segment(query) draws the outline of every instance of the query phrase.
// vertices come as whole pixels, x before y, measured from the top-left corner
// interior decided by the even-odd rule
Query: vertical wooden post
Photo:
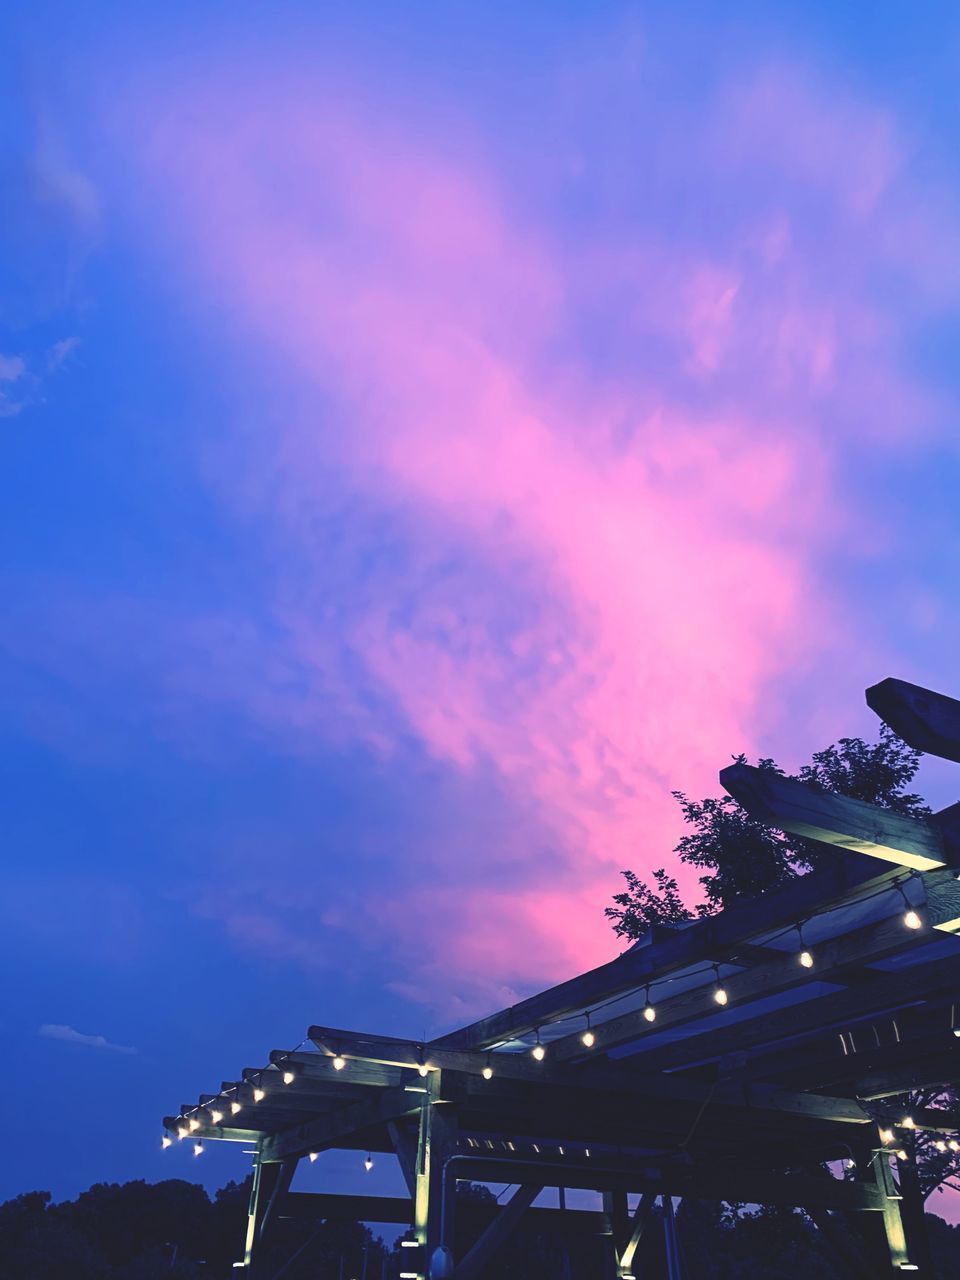
[[[884,1198],[882,1216],[889,1265],[891,1270],[899,1270],[901,1265],[910,1261],[901,1212],[901,1197],[893,1179],[889,1164],[889,1157],[886,1151],[882,1149],[875,1152],[872,1162],[877,1186]]]
[[[676,1225],[676,1220],[673,1199],[670,1195],[664,1194],[662,1198],[667,1280],[682,1280],[682,1269]]]
[[[446,1207],[451,1240],[441,1241],[443,1205],[443,1177],[446,1160],[456,1151],[457,1117],[453,1104],[442,1100],[442,1072],[434,1069],[425,1078],[425,1092],[421,1110],[418,1142],[414,1204],[414,1231],[424,1253],[425,1276],[428,1272],[433,1252],[443,1242],[452,1250],[453,1245],[452,1234],[455,1220],[452,1203]]]
[[[618,1280],[620,1271],[619,1262],[619,1249],[622,1243],[618,1240],[616,1226],[617,1213],[616,1192],[602,1192],[602,1202],[608,1233],[602,1239],[601,1243],[602,1251],[602,1265],[601,1274],[604,1280]]]
[[[902,1199],[902,1209],[910,1260],[919,1267],[919,1276],[933,1277],[934,1271],[925,1216],[924,1200],[916,1165],[916,1145],[912,1134],[903,1138],[907,1159],[898,1161],[899,1188]]]
[[[253,1275],[258,1256],[257,1246],[260,1235],[260,1228],[280,1171],[280,1164],[262,1162],[258,1153],[254,1160],[252,1181],[248,1206],[248,1212],[243,1269],[249,1275]]]

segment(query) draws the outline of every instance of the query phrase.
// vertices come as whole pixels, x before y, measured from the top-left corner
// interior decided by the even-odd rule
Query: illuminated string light
[[[214,1109],[215,1110],[211,1110],[211,1119],[214,1125],[220,1125],[224,1117],[222,1112]]]
[[[314,1163],[317,1159],[319,1153],[315,1152],[308,1153],[310,1163]]]
[[[947,1144],[951,1152],[956,1152],[960,1151],[960,1142],[954,1139],[950,1139]]]
[[[167,1134],[162,1137],[161,1143],[162,1149],[168,1149],[172,1144],[172,1140]]]
[[[906,1115],[901,1122],[901,1127],[912,1130],[916,1128],[916,1124],[912,1116]]]
[[[802,924],[798,923],[796,927],[800,944],[800,950],[797,958],[800,965],[805,968],[810,969],[814,968],[814,961],[812,953],[807,948],[803,936]]]
[[[198,1130],[201,1126],[199,1121],[195,1117],[191,1117],[188,1122],[188,1127],[190,1132],[194,1132]]]
[[[905,1149],[900,1148],[895,1153],[899,1161],[904,1161],[908,1160],[908,1154]]]
[[[233,1101],[230,1105],[231,1115],[237,1115],[242,1109],[242,1105],[237,1101]]]
[[[178,1140],[185,1140],[188,1136],[188,1129],[185,1127],[181,1127],[177,1129],[177,1134]]]
[[[540,1037],[540,1031],[538,1027],[535,1034],[536,1036],[535,1044],[531,1049],[531,1053],[534,1059],[539,1062],[544,1060],[546,1053],[545,1047],[541,1044]]]
[[[941,1153],[945,1153],[948,1149],[946,1141],[941,1140],[937,1140],[934,1144],[937,1151]]]
[[[204,1149],[202,1141],[195,1142],[193,1152],[195,1157],[202,1154]]]
[[[911,905],[903,887],[901,884],[897,884],[897,888],[901,896],[906,909],[902,919],[905,927],[913,930],[920,929],[923,924],[922,918],[918,913]]]
[[[719,965],[714,964],[716,983],[713,995],[714,1001],[719,1005],[726,1006],[729,999],[728,993],[721,983],[719,969]]]
[[[365,1171],[369,1172],[372,1170],[374,1163],[372,1155],[369,1151],[364,1161],[364,1167]]]
[[[646,1021],[650,1023],[654,1022],[656,1018],[656,1010],[650,1000],[650,984],[647,984],[645,991],[645,1004],[643,1010],[643,1016]]]
[[[263,1101],[266,1096],[265,1091],[259,1087],[253,1089],[253,1098],[255,1103],[259,1103]]]
[[[333,1069],[339,1072],[345,1069],[346,1065],[346,1061],[339,1053],[333,1058],[332,1063]]]
[[[490,1054],[488,1052],[485,1064],[481,1072],[482,1076],[485,1080],[489,1080],[493,1078],[494,1072],[492,1067]]]
[[[284,1085],[291,1085],[295,1079],[295,1074],[290,1071],[285,1071],[282,1078]]]
[[[581,1043],[587,1048],[593,1048],[596,1043],[596,1036],[590,1025],[590,1014],[586,1012],[587,1027],[581,1037]]]
[[[892,1130],[888,1128],[881,1128],[879,1131],[879,1136],[882,1143],[887,1144],[891,1143],[894,1139],[894,1135]]]

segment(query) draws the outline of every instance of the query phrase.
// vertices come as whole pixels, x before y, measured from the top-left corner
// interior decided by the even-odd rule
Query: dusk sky
[[[247,1172],[235,1150],[159,1152],[160,1117],[301,1037],[310,1022],[416,1036],[435,1034],[618,954],[604,912],[626,866],[643,873],[666,862],[682,828],[670,789],[711,795],[731,754],[773,755],[791,767],[843,733],[876,733],[862,690],[888,674],[958,693],[960,409],[960,18],[955,5],[720,4],[69,4],[36,0],[0,32],[0,304],[2,847],[0,1030],[6,1067],[1,1198],[37,1186],[70,1196],[93,1181],[202,1175],[212,1186]],[[936,805],[956,800],[948,772],[925,764],[919,782]]]

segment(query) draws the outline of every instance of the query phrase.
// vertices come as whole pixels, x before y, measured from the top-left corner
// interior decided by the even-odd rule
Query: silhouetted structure
[[[257,1146],[243,1265],[255,1272],[262,1244],[283,1217],[393,1222],[410,1226],[404,1276],[477,1278],[521,1219],[595,1236],[604,1276],[630,1278],[639,1241],[653,1220],[664,1232],[667,1275],[680,1277],[672,1197],[803,1207],[852,1275],[865,1279],[898,1271],[932,1274],[911,1150],[917,1129],[955,1143],[960,1116],[939,1108],[904,1116],[889,1100],[911,1089],[960,1083],[960,1029],[954,1004],[960,954],[960,805],[920,821],[739,763],[721,772],[722,783],[747,809],[781,829],[836,847],[836,863],[757,899],[681,928],[658,928],[616,960],[427,1044],[312,1025],[309,1052],[282,1050],[163,1122],[169,1132],[184,1139],[237,1141]],[[396,1153],[409,1198],[304,1194],[289,1191],[300,1158],[331,1147]],[[960,761],[960,702],[889,679],[867,691],[868,703],[912,746]],[[456,1257],[457,1180],[507,1182],[518,1187],[507,1204],[470,1206],[474,1242]],[[589,1189],[603,1193],[603,1212],[532,1206],[545,1187]]]

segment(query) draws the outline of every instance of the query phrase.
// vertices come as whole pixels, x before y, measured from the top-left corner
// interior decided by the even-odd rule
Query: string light
[[[881,1128],[879,1131],[879,1136],[882,1143],[887,1144],[891,1143],[894,1139],[894,1135],[892,1130],[888,1128]]]
[[[545,1058],[546,1052],[545,1047],[541,1044],[539,1027],[536,1030],[536,1041],[530,1052],[534,1059],[539,1062]]]
[[[237,1101],[233,1101],[230,1105],[231,1115],[237,1115],[242,1109],[242,1105]]]
[[[162,1137],[161,1143],[162,1149],[168,1149],[172,1144],[172,1140],[167,1134]]]
[[[194,1145],[194,1156],[198,1156],[202,1154],[204,1149],[202,1141],[197,1141]]]
[[[921,928],[923,924],[921,917],[911,905],[903,887],[901,884],[897,884],[897,888],[902,898],[906,910],[903,916],[903,923],[907,928],[915,930]]]
[[[646,1021],[652,1023],[656,1018],[656,1010],[650,1001],[650,984],[647,984],[645,991],[645,1004],[643,1010],[643,1016]]]
[[[806,948],[803,936],[802,924],[798,923],[796,927],[801,948],[797,958],[801,966],[811,970],[814,966],[814,961],[812,953]]]
[[[906,1161],[908,1157],[907,1151],[901,1148],[895,1153],[899,1161]]]
[[[371,1171],[373,1167],[374,1163],[372,1155],[369,1151],[364,1161],[364,1167],[367,1172]]]
[[[347,1064],[345,1059],[339,1053],[332,1059],[332,1066],[337,1072],[344,1070]]]
[[[201,1126],[199,1121],[195,1117],[191,1117],[188,1122],[188,1127],[190,1132],[194,1132],[198,1130]]]
[[[937,1140],[934,1145],[937,1151],[944,1154],[947,1150],[947,1143],[942,1140]]]
[[[901,1127],[912,1130],[916,1128],[915,1122],[910,1115],[904,1117],[901,1123]]]
[[[585,1015],[587,1022],[587,1027],[581,1037],[581,1043],[587,1048],[593,1048],[596,1042],[596,1036],[590,1025],[590,1015],[588,1011]]]
[[[256,1087],[253,1091],[253,1098],[255,1103],[259,1103],[262,1102],[266,1095],[264,1090],[260,1087]]]
[[[285,1071],[282,1078],[284,1085],[289,1085],[293,1083],[295,1079],[294,1073],[290,1071]]]
[[[488,1052],[486,1059],[486,1061],[481,1073],[483,1078],[486,1080],[492,1079],[494,1072],[491,1063],[491,1057]]]
[[[188,1137],[188,1129],[185,1127],[180,1127],[177,1131],[177,1135],[179,1140],[183,1140]]]
[[[951,1152],[956,1152],[960,1151],[960,1142],[954,1139],[950,1139],[947,1144]]]
[[[319,1153],[315,1152],[308,1153],[310,1162],[313,1163],[317,1160]]]
[[[716,1003],[722,1006],[727,1005],[729,997],[727,991],[722,985],[720,979],[719,965],[714,964],[716,983],[713,997]]]
[[[215,1110],[211,1110],[211,1119],[214,1125],[220,1125],[224,1117],[222,1112],[214,1109]]]

